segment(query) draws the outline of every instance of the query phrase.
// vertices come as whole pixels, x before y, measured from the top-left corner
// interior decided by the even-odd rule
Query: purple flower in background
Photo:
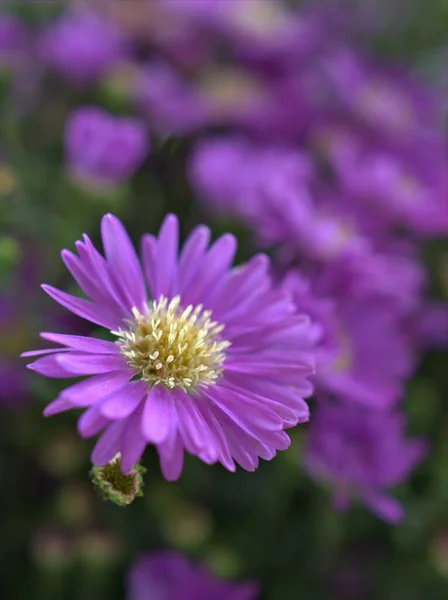
[[[104,430],[92,454],[92,463],[102,467],[120,452],[123,473],[129,472],[142,455],[148,443],[156,444],[165,478],[176,480],[182,471],[184,449],[209,464],[220,462],[231,471],[235,470],[235,461],[248,471],[256,469],[259,457],[269,460],[291,443],[284,429],[308,420],[308,408],[303,398],[311,394],[312,389],[307,377],[313,373],[312,334],[308,317],[298,314],[288,296],[273,287],[268,273],[269,259],[260,254],[241,267],[231,268],[236,248],[235,238],[227,233],[209,247],[210,231],[201,225],[192,232],[178,257],[178,220],[172,215],[165,219],[158,237],[147,235],[142,240],[143,269],[122,223],[111,215],[106,215],[101,223],[105,258],[95,249],[87,236],[76,244],[78,257],[65,249],[61,255],[67,267],[90,301],[72,296],[49,286],[43,288],[55,300],[76,314],[110,331],[115,341],[43,333],[42,337],[63,347],[24,354],[28,356],[44,354],[28,367],[43,375],[57,378],[90,377],[65,389],[45,410],[46,417],[73,408],[87,408],[79,421],[79,432],[84,437],[91,437]]]
[[[370,219],[374,219],[386,229],[398,226],[426,235],[437,235],[448,230],[448,210],[441,198],[445,198],[448,188],[445,164],[446,159],[444,146],[436,143],[425,144],[425,151],[429,156],[430,164],[418,156],[408,156],[382,148],[376,149],[371,140],[364,140],[352,131],[341,128],[319,132],[320,143],[318,148],[328,158],[343,194],[349,196],[354,204],[362,204]]]
[[[399,522],[404,516],[401,504],[389,495],[389,488],[404,482],[410,474],[413,468],[422,460],[426,453],[426,443],[420,438],[405,439],[405,416],[397,412],[373,411],[360,407],[321,400],[313,414],[313,419],[310,426],[305,457],[305,467],[312,476],[327,483],[333,488],[335,508],[345,509],[352,498],[357,498],[378,516],[391,523]]]
[[[115,26],[104,18],[92,13],[65,14],[57,21],[51,24],[42,35],[40,42],[40,53],[44,61],[73,83],[83,85],[93,83],[125,55],[125,44],[121,34]]]
[[[448,350],[448,303],[440,301],[429,302],[422,307],[414,319],[415,338],[418,345],[425,351],[433,349]]]
[[[0,15],[0,66],[13,64],[18,59],[22,58],[28,46],[29,39],[27,30],[20,20],[14,17],[6,15]]]
[[[318,364],[316,380],[316,388],[318,392],[331,393],[341,399],[373,408],[388,408],[400,400],[404,392],[404,383],[411,372],[414,362],[409,341],[403,331],[403,324],[400,313],[393,311],[389,305],[374,297],[359,299],[340,297],[336,295],[320,296],[312,292],[310,283],[292,271],[284,280],[283,287],[292,293],[299,312],[309,314],[312,320],[321,328],[322,334],[316,351]]]
[[[109,187],[129,179],[140,166],[149,150],[149,143],[146,130],[141,122],[133,118],[115,116],[97,107],[85,106],[74,111],[70,116],[66,124],[65,139],[66,152],[69,169],[76,178],[100,187]]]
[[[191,563],[186,557],[179,553],[165,551],[140,557],[133,565],[128,576],[127,595],[128,600],[255,600],[259,586],[252,582],[236,583],[218,579],[209,572],[204,566]]]
[[[160,62],[147,64],[142,70],[136,88],[137,101],[142,111],[148,118],[152,128],[163,134],[185,134],[202,126],[207,121],[207,112],[206,107],[199,96],[177,72],[167,64]]]

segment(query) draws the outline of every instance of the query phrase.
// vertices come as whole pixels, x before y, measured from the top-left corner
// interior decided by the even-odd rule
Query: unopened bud
[[[96,466],[92,469],[91,474],[93,483],[99,488],[104,499],[109,500],[120,506],[126,506],[132,503],[135,498],[144,494],[142,493],[143,481],[142,475],[146,472],[145,468],[137,464],[133,468],[129,473],[123,474],[121,470],[121,455],[118,453],[107,465],[100,467]]]

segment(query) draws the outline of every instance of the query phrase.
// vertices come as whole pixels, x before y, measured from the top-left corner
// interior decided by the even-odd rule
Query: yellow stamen
[[[113,332],[118,338],[117,342],[123,355],[139,377],[151,387],[155,385],[162,385],[169,389],[179,388],[187,392],[195,391],[199,386],[215,384],[222,371],[225,355],[224,350],[231,345],[228,341],[221,339],[220,334],[225,327],[210,319],[211,311],[203,309],[202,304],[195,307],[191,305],[184,309],[180,305],[180,297],[176,296],[170,301],[162,295],[158,301],[153,301],[143,315],[133,307],[133,318],[127,322],[128,328]]]

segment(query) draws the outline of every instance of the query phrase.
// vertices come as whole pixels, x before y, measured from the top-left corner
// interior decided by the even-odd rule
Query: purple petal
[[[113,331],[118,325],[116,317],[105,308],[104,307],[100,307],[88,301],[71,295],[61,291],[48,285],[42,285],[42,289],[57,302],[78,316]]]
[[[199,226],[190,234],[183,247],[179,260],[179,293],[183,294],[187,287],[191,283],[192,279],[200,267],[210,240],[210,229],[204,226]]]
[[[157,242],[154,236],[149,234],[147,234],[142,237],[141,244],[141,249],[142,261],[145,274],[150,292],[153,298],[157,298],[157,274],[158,270],[157,257]]]
[[[95,446],[91,455],[92,464],[99,466],[104,466],[113,459],[120,450],[122,433],[126,423],[126,421],[119,421],[109,425],[99,439]]]
[[[171,432],[175,430],[177,421],[176,414],[173,408],[173,399],[171,393],[162,387],[153,387],[145,402],[141,424],[142,428],[142,432],[146,440],[156,444],[160,444],[166,440]]]
[[[175,394],[175,407],[178,415],[179,425],[179,430],[184,443],[188,451],[193,454],[202,451],[207,450],[210,456],[214,457],[213,462],[217,461],[217,453],[213,445],[209,429],[204,419],[192,400],[186,393],[180,391]]]
[[[20,357],[25,358],[37,356],[41,356],[50,354],[54,354],[56,352],[65,352],[69,350],[65,348],[53,348],[51,349],[47,349],[32,351],[28,351],[21,354]]]
[[[116,354],[118,351],[117,345],[113,342],[106,341],[101,339],[80,336],[43,332],[39,335],[44,339],[59,344],[64,345],[75,350],[95,354]],[[47,351],[49,352],[55,351],[55,349]],[[62,349],[58,349],[60,352]]]
[[[270,409],[255,401],[241,394],[233,392],[219,386],[215,385],[212,392],[205,390],[202,393],[232,420],[248,433],[257,437],[260,431],[277,431],[282,428],[283,424],[281,418]]]
[[[146,441],[141,432],[141,415],[136,412],[128,418],[121,439],[121,469],[124,474],[129,473],[141,458],[146,446]]]
[[[94,279],[98,281],[98,285],[104,290],[104,294],[108,297],[109,301],[114,303],[116,310],[122,314],[123,316],[129,314],[129,307],[123,295],[117,287],[110,274],[111,267],[100,253],[96,249],[87,235],[83,235],[83,242],[79,241],[75,243],[76,248],[83,266],[91,272]]]
[[[46,356],[37,360],[32,363],[27,365],[28,369],[50,378],[72,378],[74,377],[73,373],[66,369],[63,365],[59,363],[59,354],[53,354]]]
[[[191,281],[190,285],[185,291],[183,295],[184,304],[191,304],[195,305],[203,301],[207,296],[210,290],[214,290],[216,286],[222,283],[222,278],[231,265],[233,260],[236,249],[236,238],[230,234],[225,234],[216,240],[206,255],[202,262],[200,270],[195,278]]]
[[[68,400],[60,395],[53,401],[44,409],[43,414],[46,417],[52,416],[56,414],[70,410],[74,408],[73,404]]]
[[[392,524],[396,524],[403,520],[404,516],[404,511],[402,505],[396,500],[387,496],[372,494],[364,498],[365,503],[382,519]]]
[[[106,307],[111,313],[115,315],[117,321],[121,320],[122,314],[121,307],[116,304],[111,296],[105,290],[95,272],[91,273],[74,254],[67,250],[63,250],[61,254],[64,263],[83,292],[97,304]]]
[[[139,260],[134,248],[124,227],[120,221],[111,214],[107,214],[102,218],[101,228],[104,250],[108,261],[112,268],[116,283],[127,299],[129,303],[130,308],[135,307],[142,310],[147,299],[143,276]]]
[[[172,431],[171,434],[166,441],[158,445],[157,448],[159,455],[161,468],[164,476],[167,481],[174,481],[178,479],[182,471],[184,458],[184,451],[179,434],[175,431]]]
[[[67,353],[55,355],[57,363],[68,373],[72,376],[92,375],[122,370],[126,371],[128,368],[124,358],[119,354],[113,355],[79,354],[70,352]],[[133,376],[130,373],[129,377]]]
[[[99,409],[102,414],[109,419],[112,420],[122,419],[129,416],[137,407],[145,394],[147,389],[145,384],[140,381],[133,381],[115,390],[109,395],[102,400]]]
[[[78,431],[81,437],[88,438],[95,436],[107,426],[110,424],[110,420],[103,416],[100,411],[98,406],[94,405],[85,411],[78,420]]]
[[[82,407],[86,407],[94,404],[124,385],[130,380],[131,376],[127,372],[118,371],[99,375],[95,375],[87,379],[73,385],[67,388],[62,392],[61,396],[71,402],[72,406]]]
[[[209,428],[218,452],[218,459],[225,468],[232,472],[236,471],[236,467],[232,458],[226,438],[226,437],[220,424],[209,407],[206,399],[202,398],[202,396],[198,396],[195,400],[198,409],[201,413]]]
[[[156,286],[155,297],[157,298],[161,295],[168,297],[172,296],[174,291],[177,290],[177,259],[179,231],[178,220],[174,215],[168,215],[164,220],[158,237],[157,246],[157,253]]]

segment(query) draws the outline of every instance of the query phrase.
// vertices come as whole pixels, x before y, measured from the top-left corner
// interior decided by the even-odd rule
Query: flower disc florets
[[[118,344],[130,367],[134,369],[139,377],[151,387],[155,385],[162,385],[169,389],[180,388],[187,392],[193,391],[200,385],[209,385],[215,383],[221,372],[225,357],[224,350],[231,344],[218,336],[225,326],[211,320],[211,311],[204,311],[202,305],[181,307],[179,295],[170,300],[162,295],[158,301],[154,301],[143,315],[137,308],[133,308],[133,319],[128,321],[129,328],[114,332],[118,337]]]

